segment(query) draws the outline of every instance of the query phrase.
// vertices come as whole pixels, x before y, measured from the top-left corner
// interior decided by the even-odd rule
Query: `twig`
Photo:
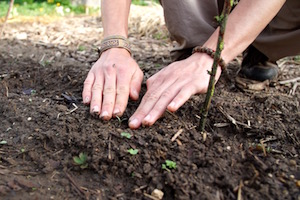
[[[294,83],[295,82],[300,81],[300,77],[298,77],[291,79],[287,80],[279,81],[279,84],[283,84],[282,85],[290,83]]]
[[[265,171],[267,168],[268,170],[268,166],[263,162],[255,155],[250,151],[246,151],[252,156],[253,156],[253,157],[257,162],[261,168]]]
[[[109,137],[108,151],[108,159],[111,160],[112,159],[111,152],[111,134]]]
[[[9,90],[7,85],[5,81],[4,84],[4,85],[6,89],[6,97],[10,96],[9,95]]]
[[[4,78],[8,76],[10,74],[0,74],[0,78]]]
[[[66,114],[70,114],[78,109],[77,105],[74,103],[72,103],[72,104],[74,108],[71,110],[67,112],[66,113]]]
[[[295,92],[297,88],[300,84],[300,82],[299,84],[298,82],[294,84],[290,92],[291,93],[289,94],[294,96],[295,94]]]
[[[265,145],[261,139],[260,142],[265,158],[267,156],[266,151]]]
[[[205,128],[206,120],[208,115],[208,111],[214,91],[215,87],[215,78],[218,66],[219,61],[221,56],[221,53],[224,47],[224,35],[228,16],[230,12],[233,5],[233,1],[231,0],[225,0],[223,9],[222,13],[219,17],[218,15],[218,20],[220,24],[218,40],[215,54],[212,69],[209,73],[210,75],[210,79],[208,89],[203,107],[202,108],[201,115],[201,119],[199,125],[200,131],[203,132]]]
[[[133,190],[132,189],[132,193],[133,191],[134,193],[143,189],[147,187],[147,185],[142,185],[144,186],[140,186],[140,187]]]
[[[5,19],[5,21],[3,23],[0,33],[0,40],[2,37],[2,35],[6,25],[8,18],[13,7],[14,1],[15,0],[11,0],[9,6]]]
[[[233,124],[237,126],[237,125],[241,125],[245,127],[250,129],[251,127],[247,124],[240,122],[236,120],[231,116],[227,113],[225,112],[221,106],[217,106],[218,110]]]
[[[82,190],[80,186],[77,185],[77,184],[69,173],[65,171],[65,173],[67,177],[70,181],[74,187],[77,193],[86,199],[89,199],[89,195],[83,190]]]
[[[242,200],[243,199],[242,196],[242,192],[243,182],[241,179],[240,182],[238,189],[238,193],[237,200]]]
[[[171,138],[171,141],[174,142],[179,135],[183,132],[183,129],[179,129],[175,135]]]

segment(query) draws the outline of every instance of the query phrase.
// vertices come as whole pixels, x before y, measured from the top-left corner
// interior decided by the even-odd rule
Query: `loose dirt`
[[[206,134],[200,133],[197,129],[200,111],[205,95],[194,96],[175,113],[167,113],[151,127],[143,127],[133,131],[128,128],[128,119],[138,106],[139,101],[129,101],[125,114],[119,119],[112,119],[108,123],[92,117],[89,113],[89,108],[82,104],[81,94],[84,79],[97,56],[96,46],[100,43],[102,30],[100,17],[72,17],[61,19],[57,22],[32,21],[23,23],[18,22],[8,23],[0,44],[0,198],[7,199],[156,199],[151,194],[155,188],[165,193],[163,199],[300,199],[300,162],[299,158],[300,114],[299,109],[300,89],[292,82],[280,85],[280,81],[293,79],[300,76],[299,63],[290,59],[281,60],[281,75],[262,91],[241,90],[235,83],[239,59],[235,60],[228,68],[229,78],[223,75],[218,83],[209,114]],[[169,50],[172,45],[167,37],[161,37],[166,29],[162,26],[155,32],[146,32],[143,36],[131,28],[130,37],[133,47],[133,55],[148,78],[162,68],[170,63]],[[73,158],[83,152],[87,154],[87,168],[83,169],[74,163]],[[161,167],[167,159],[176,162],[176,168],[167,170]],[[135,156],[128,153],[129,148],[140,150]],[[129,140],[120,134],[124,132],[132,134]],[[141,96],[145,93],[146,87],[144,82]],[[172,141],[172,137],[180,131],[180,135]]]

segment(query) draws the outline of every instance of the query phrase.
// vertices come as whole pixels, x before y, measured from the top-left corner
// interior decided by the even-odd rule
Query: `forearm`
[[[101,6],[102,20],[104,32],[103,35],[105,37],[112,35],[121,35],[127,37],[128,33],[128,19],[131,1],[132,0],[102,0],[101,2]]]
[[[225,33],[224,40],[224,50],[222,53],[222,57],[226,63],[230,61],[245,50],[255,39],[267,25],[275,16],[285,2],[285,0],[241,0],[239,3],[229,16]],[[219,29],[217,29],[204,45],[210,48],[215,49],[217,44],[218,36]]]

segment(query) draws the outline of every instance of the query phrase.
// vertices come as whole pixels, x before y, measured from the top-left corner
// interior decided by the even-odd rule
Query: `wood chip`
[[[183,129],[179,129],[176,134],[172,137],[171,141],[174,142],[179,135],[183,132]]]

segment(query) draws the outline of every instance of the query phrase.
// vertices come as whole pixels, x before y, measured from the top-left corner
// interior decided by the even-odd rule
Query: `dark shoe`
[[[270,62],[263,62],[265,63],[260,63],[250,66],[242,66],[242,67],[239,73],[244,77],[252,80],[263,81],[267,80],[271,80],[277,78],[279,71],[279,69],[277,65]]]
[[[244,56],[241,69],[239,73],[240,76],[253,80],[262,81],[275,79],[278,75],[279,71],[277,64],[272,63],[268,61],[269,59],[264,54],[257,50],[254,46],[250,45],[244,53],[243,57]]]

